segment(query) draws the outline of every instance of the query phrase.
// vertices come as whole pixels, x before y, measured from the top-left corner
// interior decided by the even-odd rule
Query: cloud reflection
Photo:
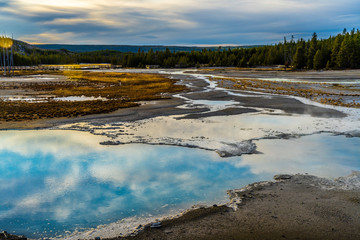
[[[259,141],[259,150],[266,154],[221,159],[216,153],[197,149],[136,144],[117,146],[103,146],[98,143],[104,138],[87,133],[71,131],[47,131],[0,131],[0,171],[4,173],[0,177],[0,194],[2,198],[0,202],[0,224],[2,228],[26,231],[26,226],[41,232],[51,227],[59,231],[70,230],[75,226],[89,227],[118,220],[124,217],[146,214],[157,214],[170,210],[161,206],[188,207],[198,201],[217,201],[225,199],[225,190],[240,187],[255,181],[267,180],[280,171],[288,173],[299,172],[319,173],[323,176],[337,176],[347,171],[360,169],[357,157],[360,153],[356,146],[360,145],[360,140],[324,135],[306,137],[294,140],[279,140]],[[35,234],[32,232],[27,232],[28,237]],[[283,149],[293,149],[287,152]]]
[[[257,175],[261,175],[265,174],[271,177],[275,173],[285,173],[289,174],[306,173],[317,176],[335,178],[341,176],[347,176],[351,171],[360,169],[360,149],[357,147],[360,143],[358,138],[349,139],[344,136],[332,136],[329,134],[306,136],[298,139],[282,140],[261,140],[257,142],[258,150],[264,154],[256,155],[252,155],[244,156],[242,161],[234,164],[239,167],[249,166],[252,173]]]
[[[5,172],[0,178],[0,190],[2,210],[0,216],[0,223],[3,228],[12,229],[22,226],[9,219],[23,220],[25,225],[31,224],[30,219],[38,221],[51,221],[52,225],[44,224],[48,227],[59,224],[66,225],[68,229],[73,224],[83,224],[83,226],[93,226],[136,214],[160,212],[167,210],[160,207],[166,204],[175,204],[180,208],[199,200],[204,200],[204,194],[213,196],[209,200],[221,197],[224,191],[223,184],[235,180],[238,169],[227,163],[219,163],[214,160],[219,157],[214,153],[193,149],[160,146],[150,146],[137,144],[121,146],[103,146],[99,144],[104,138],[86,133],[71,131],[1,131],[0,136],[0,171]],[[226,167],[222,171],[227,174],[218,174],[219,166]],[[40,232],[44,230],[38,225]]]

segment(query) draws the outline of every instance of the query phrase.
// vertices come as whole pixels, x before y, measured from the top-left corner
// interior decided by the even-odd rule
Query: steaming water
[[[188,148],[134,144],[115,146],[103,146],[98,143],[107,139],[102,136],[97,136],[82,132],[54,130],[0,131],[0,225],[1,229],[33,238],[58,236],[79,229],[83,229],[109,223],[132,216],[148,216],[169,213],[173,210],[188,208],[194,204],[224,202],[227,198],[225,194],[227,189],[238,188],[255,181],[270,180],[275,173],[307,173],[325,177],[335,177],[348,174],[353,170],[360,170],[360,138],[348,138],[326,134],[313,135],[291,140],[257,140],[258,150],[264,154],[251,155],[222,159],[214,152]]]

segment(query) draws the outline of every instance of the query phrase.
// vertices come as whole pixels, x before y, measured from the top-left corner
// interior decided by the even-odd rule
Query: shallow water
[[[226,190],[241,187],[254,181],[269,180],[277,173],[307,173],[325,177],[335,177],[348,174],[353,170],[360,170],[360,138],[348,138],[326,134],[308,136],[297,139],[283,140],[263,140],[255,141],[261,154],[222,159],[214,152],[190,148],[136,144],[113,146],[104,146],[99,144],[105,137],[92,135],[84,132],[51,130],[35,131],[0,131],[0,172],[0,223],[1,229],[31,237],[38,237],[62,235],[66,232],[113,222],[123,218],[134,216],[148,216],[168,213],[172,210],[187,208],[194,204],[203,203],[209,204],[226,200]]]

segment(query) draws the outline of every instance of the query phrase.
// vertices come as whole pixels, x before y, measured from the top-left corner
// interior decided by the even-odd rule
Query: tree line
[[[44,50],[36,48],[26,49],[22,52],[15,52],[14,57],[15,65],[63,64],[92,63],[109,63],[126,67],[144,68],[147,65],[157,65],[164,68],[183,67],[215,66],[216,67],[252,67],[261,66],[284,65],[298,69],[335,69],[360,68],[360,31],[353,29],[349,32],[345,28],[344,31],[335,36],[331,36],[326,39],[319,39],[315,32],[309,40],[299,39],[296,41],[292,38],[274,45],[270,45],[251,48],[228,49],[219,47],[217,50],[212,50],[204,49],[200,51],[184,52],[171,52],[168,48],[164,51],[153,51],[151,48],[148,52],[140,51],[136,53],[105,50],[81,53],[75,53],[64,49],[58,50]]]

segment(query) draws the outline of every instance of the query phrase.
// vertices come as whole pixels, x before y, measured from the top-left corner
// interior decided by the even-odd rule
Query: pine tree
[[[348,34],[346,34],[344,40],[343,40],[339,50],[339,52],[337,56],[337,66],[340,68],[349,68],[350,66],[351,47],[350,39],[350,35]]]
[[[247,67],[247,61],[244,55],[238,63],[237,67]]]
[[[360,68],[360,33],[358,30],[355,36],[353,42],[354,40],[354,53],[353,51],[354,57],[354,66],[352,67],[356,68]]]
[[[343,36],[339,34],[340,35],[337,35],[333,44],[332,47],[330,59],[330,63],[329,65],[331,68],[336,67],[338,67],[337,60],[338,54],[343,40]]]
[[[313,62],[313,68],[317,70],[321,69],[322,67],[323,69],[323,57],[321,51],[322,50],[317,50],[317,51],[314,57]]]
[[[305,45],[303,41],[298,47],[297,46],[296,52],[294,56],[293,62],[293,66],[297,69],[303,69],[306,65],[306,58],[304,49]]]
[[[314,68],[313,67],[313,60],[317,50],[317,35],[314,31],[312,38],[310,42],[310,44],[308,52],[307,61],[307,67],[310,69]]]

